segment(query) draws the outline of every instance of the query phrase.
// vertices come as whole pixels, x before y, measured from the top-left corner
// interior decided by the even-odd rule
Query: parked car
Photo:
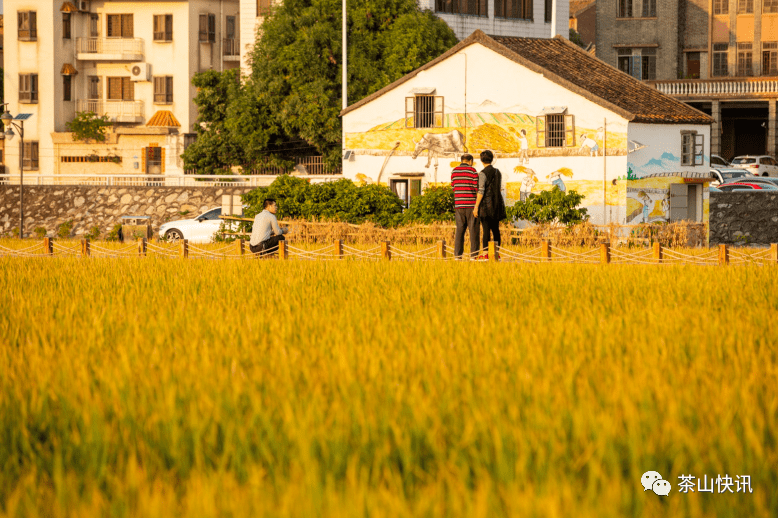
[[[773,186],[778,186],[778,178],[770,177],[763,177],[750,176],[743,178],[739,178],[733,179],[723,183],[722,186],[731,183],[736,183],[741,182],[759,184],[765,184]]]
[[[778,191],[778,186],[765,183],[753,183],[742,181],[744,182],[736,182],[725,184],[718,186],[718,189],[724,192],[760,190]]]
[[[728,168],[732,167],[728,161],[721,157],[717,155],[711,155],[710,160],[710,166],[713,168]]]
[[[159,233],[160,238],[169,241],[177,241],[182,239],[186,239],[193,243],[207,243],[212,241],[214,235],[220,228],[222,221],[219,217],[223,208],[219,207],[211,209],[192,219],[186,219],[168,222],[161,225]]]
[[[750,171],[738,168],[719,168],[721,169],[711,168],[710,173],[714,179],[711,183],[711,186],[717,186],[721,184],[744,179],[756,178]]]
[[[752,156],[747,155],[734,158],[731,165],[734,167],[745,169],[750,171],[757,176],[765,176],[778,177],[778,162],[772,157],[766,155]]]

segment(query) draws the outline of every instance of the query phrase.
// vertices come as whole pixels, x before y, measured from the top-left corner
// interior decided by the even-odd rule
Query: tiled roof
[[[569,11],[570,17],[577,17],[582,11],[595,4],[595,0],[570,0],[569,5]]]
[[[584,51],[564,38],[558,36],[552,39],[500,37],[494,37],[493,41],[545,71],[548,78],[593,101],[599,100],[616,107],[629,116],[624,117],[634,122],[708,124],[713,122],[709,116],[689,106],[666,95]]]
[[[78,10],[76,6],[71,2],[65,1],[62,5],[61,9],[59,10],[62,12],[77,12]]]
[[[64,63],[61,70],[61,75],[68,75],[72,76],[78,74],[77,70],[71,64],[67,63]]]
[[[661,123],[711,124],[713,119],[701,112],[660,92],[584,51],[561,36],[552,39],[501,37],[491,37],[479,30],[440,56],[378,91],[341,111],[341,116],[366,104],[406,82],[421,72],[434,66],[472,44],[478,43],[564,87],[569,90],[634,122]]]
[[[157,111],[147,123],[146,126],[151,127],[179,127],[181,126],[171,111],[165,110]]]

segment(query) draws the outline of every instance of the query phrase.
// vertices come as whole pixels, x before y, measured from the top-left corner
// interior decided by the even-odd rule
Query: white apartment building
[[[463,40],[477,30],[493,36],[530,37],[543,38],[552,37],[551,27],[553,0],[419,0],[420,8],[431,10],[451,27],[459,40]],[[243,44],[240,51],[241,66],[244,71],[248,71],[247,57],[256,38],[257,31],[270,7],[283,0],[240,0],[241,25],[240,30],[240,37]],[[556,34],[568,37],[569,31],[569,0],[557,0]]]
[[[4,70],[5,96],[11,114],[28,113],[33,115],[24,122],[25,138],[24,166],[25,176],[67,174],[170,174],[183,173],[180,156],[196,122],[197,110],[192,100],[197,92],[191,81],[194,74],[211,69],[221,71],[240,65],[239,0],[91,0],[4,0],[6,23],[4,34],[5,66]],[[74,142],[65,125],[83,110],[108,116],[113,125],[105,143]],[[18,137],[6,143],[6,173],[17,174],[20,167],[20,141]]]

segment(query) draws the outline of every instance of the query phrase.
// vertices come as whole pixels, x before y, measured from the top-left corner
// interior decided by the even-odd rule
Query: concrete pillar
[[[761,26],[762,16],[756,13],[763,13],[763,0],[754,0],[754,37],[752,47],[753,75],[758,77],[762,75],[761,66],[762,68],[761,51],[761,42],[762,28]]]
[[[776,99],[770,99],[768,102],[768,108],[767,143],[767,149],[766,151],[768,155],[775,156],[776,152]]]
[[[714,120],[713,124],[711,125],[710,152],[711,155],[721,155],[721,133],[722,129],[721,118],[721,102],[713,99],[711,107],[711,115]]]

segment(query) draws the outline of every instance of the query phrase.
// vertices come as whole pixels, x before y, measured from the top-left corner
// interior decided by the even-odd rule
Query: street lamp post
[[[3,124],[7,129],[4,133],[0,133],[3,139],[12,140],[15,135],[13,128],[15,128],[19,133],[21,141],[20,162],[20,185],[19,208],[20,215],[19,226],[19,238],[23,239],[24,218],[23,207],[23,182],[24,160],[24,121],[31,117],[31,114],[19,114],[14,118],[7,109],[7,103],[4,103],[4,112],[0,117]]]

